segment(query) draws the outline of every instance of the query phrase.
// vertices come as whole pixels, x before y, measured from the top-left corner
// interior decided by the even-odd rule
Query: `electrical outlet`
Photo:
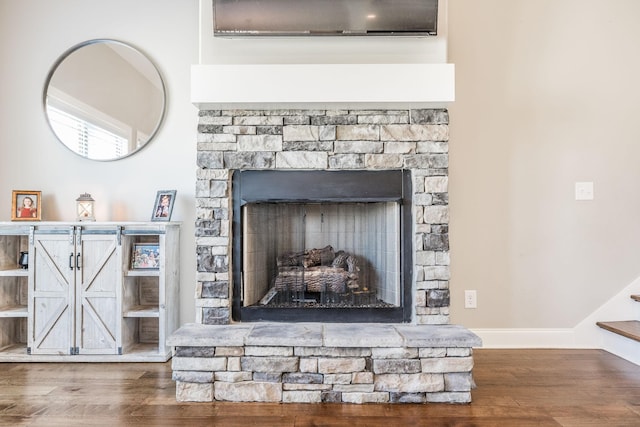
[[[469,309],[473,309],[477,308],[477,291],[475,290],[465,290],[465,308]]]

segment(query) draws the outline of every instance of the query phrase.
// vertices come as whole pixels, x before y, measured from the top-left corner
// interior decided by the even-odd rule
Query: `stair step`
[[[595,323],[600,327],[604,329],[615,333],[634,340],[640,341],[640,321],[636,320],[629,321],[622,321],[600,322]]]
[[[636,301],[640,302],[640,294],[638,295],[631,295],[631,298]]]

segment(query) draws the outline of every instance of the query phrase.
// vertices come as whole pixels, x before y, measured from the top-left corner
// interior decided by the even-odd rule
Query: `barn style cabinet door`
[[[121,260],[120,229],[116,227],[97,228],[77,226],[65,227],[38,227],[30,237],[33,268],[30,269],[29,291],[28,352],[32,354],[119,354],[121,350],[121,315],[120,308],[122,279],[120,274]]]

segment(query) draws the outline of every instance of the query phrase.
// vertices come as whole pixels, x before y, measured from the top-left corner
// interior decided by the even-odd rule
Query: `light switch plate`
[[[594,187],[593,182],[575,182],[575,200],[594,200]]]

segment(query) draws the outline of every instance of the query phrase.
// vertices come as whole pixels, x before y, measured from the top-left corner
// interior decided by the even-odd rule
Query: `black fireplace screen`
[[[410,252],[404,250],[411,240],[406,234],[408,223],[406,219],[408,173],[401,171],[375,172],[375,180],[371,172],[236,171],[232,183],[234,192],[233,255],[234,304],[232,310],[235,320],[252,321],[409,321],[410,293]],[[312,191],[302,191],[310,178],[314,178]],[[377,182],[387,188],[368,188]],[[343,193],[344,187],[350,187],[349,193]]]

